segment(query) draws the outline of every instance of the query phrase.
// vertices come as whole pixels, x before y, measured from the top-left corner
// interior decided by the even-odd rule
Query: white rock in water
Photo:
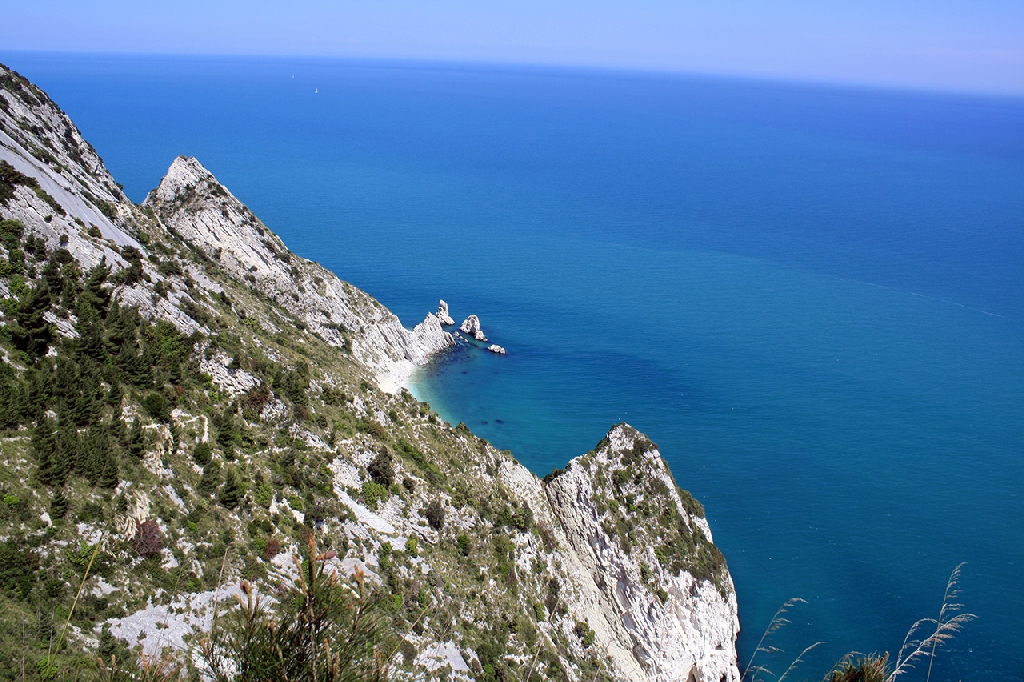
[[[438,310],[436,316],[443,326],[453,326],[455,323],[454,319],[450,316],[448,304],[442,299],[439,304]]]
[[[506,350],[502,347],[496,344],[493,344],[489,346],[488,345],[487,350],[497,354],[506,354]]]
[[[482,332],[479,318],[475,315],[471,315],[460,325],[460,330],[464,333],[471,336],[479,341],[485,341],[487,340],[483,332]]]

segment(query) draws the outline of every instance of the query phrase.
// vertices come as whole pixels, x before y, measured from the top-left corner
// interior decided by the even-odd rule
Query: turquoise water
[[[194,154],[295,249],[371,292],[411,325],[445,297],[455,318],[478,313],[491,340],[509,348],[504,358],[464,346],[418,374],[415,390],[448,420],[465,422],[541,475],[594,445],[613,422],[628,421],[658,441],[680,484],[700,498],[738,586],[744,661],[777,607],[790,596],[807,599],[775,641],[787,654],[760,662],[781,672],[804,646],[823,639],[801,672],[813,679],[845,651],[897,650],[911,622],[937,612],[950,569],[965,560],[962,602],[979,617],[941,654],[932,679],[1024,679],[1024,171],[1024,101],[645,75],[398,64],[0,54],[1,59],[44,87],[76,121],[134,200],[141,200],[177,154]]]

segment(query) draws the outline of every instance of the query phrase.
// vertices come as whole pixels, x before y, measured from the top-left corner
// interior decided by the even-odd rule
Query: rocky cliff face
[[[736,681],[736,600],[731,579],[698,503],[677,487],[653,442],[626,425],[615,426],[598,446],[543,481],[461,425],[453,428],[399,387],[411,368],[454,343],[433,314],[411,331],[373,298],[292,252],[196,160],[180,156],[142,206],[131,205],[69,119],[34,85],[0,66],[0,202],[0,422],[4,423],[0,550],[19,559],[0,565],[3,580],[17,564],[18,597],[0,594],[0,650],[20,646],[3,638],[22,620],[47,633],[41,614],[66,611],[78,586],[70,581],[94,549],[99,563],[73,620],[69,642],[88,659],[118,638],[149,653],[188,649],[243,576],[265,587],[294,577],[294,558],[306,536],[337,550],[332,569],[346,574],[360,568],[387,602],[389,623],[402,644],[394,659],[394,679],[511,679]],[[75,400],[40,388],[62,377],[74,386]],[[71,451],[74,465],[59,478],[51,459]],[[52,422],[56,441],[38,436],[38,415]],[[77,362],[82,378],[73,381],[60,373]],[[150,371],[147,362],[170,362],[168,371]],[[137,309],[146,323],[134,322],[127,309]]]
[[[397,317],[367,294],[344,282],[318,264],[296,256],[194,158],[177,157],[159,186],[148,195],[142,206],[153,210],[163,225],[197,249],[237,281],[245,283],[255,292],[271,299],[296,314],[312,330],[332,345],[342,346],[351,341],[353,355],[381,377],[382,386],[391,392],[396,391],[415,365],[423,364],[429,356],[454,345],[451,335],[442,330],[440,320],[431,313],[410,332],[403,327]]]
[[[655,445],[628,425],[614,427],[595,451],[575,459],[545,486],[551,507],[582,570],[572,574],[590,577],[580,585],[587,618],[626,679],[720,681],[739,682],[735,646],[739,627],[735,590],[721,554],[715,546],[701,506],[677,486]]]

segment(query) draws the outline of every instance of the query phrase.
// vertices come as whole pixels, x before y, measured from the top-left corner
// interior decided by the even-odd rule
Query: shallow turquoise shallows
[[[964,560],[962,603],[979,617],[940,653],[932,680],[1024,680],[1024,143],[1024,101],[650,75],[411,64],[276,60],[139,58],[7,53],[0,58],[48,91],[83,129],[133,199],[141,200],[177,154],[195,155],[295,250],[372,293],[412,325],[444,297],[458,320],[477,313],[490,340],[509,349],[505,357],[465,345],[418,373],[414,390],[451,422],[463,421],[542,475],[592,447],[615,421],[628,421],[659,443],[680,484],[701,500],[737,584],[742,624],[741,659],[748,658],[776,608],[790,596],[806,599],[772,643],[786,653],[757,661],[780,673],[806,645],[824,640],[791,679],[817,679],[845,651],[895,651],[914,620],[937,614],[949,572]]]

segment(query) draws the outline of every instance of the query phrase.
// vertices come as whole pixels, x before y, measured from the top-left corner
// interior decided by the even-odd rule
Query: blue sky
[[[815,81],[1024,95],[1024,0],[894,0],[826,1],[709,0],[701,3],[658,0],[515,0],[376,0],[355,3],[347,0],[145,0],[35,0],[5,3],[0,24],[0,49],[198,54],[297,55],[569,65],[735,75]]]

